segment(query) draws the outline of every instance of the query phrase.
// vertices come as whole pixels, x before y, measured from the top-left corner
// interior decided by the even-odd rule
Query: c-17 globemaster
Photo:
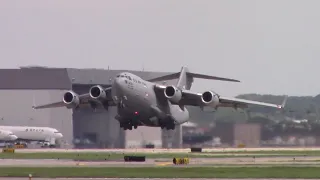
[[[250,104],[271,107],[280,109],[285,106],[286,97],[282,105],[273,104],[221,96],[212,91],[206,91],[201,93],[190,91],[191,86],[194,78],[208,79],[226,81],[241,82],[237,80],[213,76],[198,74],[189,72],[186,67],[182,67],[180,72],[171,74],[148,80],[145,80],[129,72],[123,72],[117,75],[112,83],[111,87],[105,88],[99,85],[94,86],[90,88],[89,93],[79,95],[71,90],[66,92],[63,97],[62,101],[39,106],[33,106],[34,109],[38,109],[58,107],[74,108],[78,108],[89,105],[92,109],[103,108],[107,110],[109,106],[117,106],[117,115],[114,117],[119,121],[120,127],[125,130],[135,128],[142,126],[159,127],[169,129],[175,129],[175,125],[183,124],[189,120],[189,113],[185,106],[198,106],[201,108],[208,106],[213,108],[224,107],[245,108]],[[155,82],[177,79],[179,78],[176,86],[172,85],[162,85]]]

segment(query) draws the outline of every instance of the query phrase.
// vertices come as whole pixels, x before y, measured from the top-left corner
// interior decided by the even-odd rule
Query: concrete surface
[[[148,159],[144,162],[125,162],[122,160],[92,161],[82,161],[50,159],[0,159],[0,167],[19,167],[23,166],[28,167],[73,167],[77,166],[90,167],[136,167],[167,166],[177,166],[172,164],[172,159],[166,158],[160,158],[156,159]],[[235,165],[239,166],[246,165],[255,165],[253,166],[262,165],[299,165],[320,166],[320,156],[316,156],[312,157],[294,157],[296,158],[288,157],[273,157],[253,158],[247,157],[225,158],[190,158],[190,164],[184,166],[226,166]],[[176,167],[181,167],[180,165]]]
[[[24,153],[45,152],[126,152],[136,152],[155,153],[185,153],[190,152],[190,148],[180,149],[149,149],[145,148],[121,149],[51,149],[47,148],[49,149],[16,149],[17,154],[18,152]],[[307,148],[209,148],[211,149],[207,148],[202,149],[203,152],[221,152],[240,151],[248,151],[246,152],[255,151],[307,151],[316,150],[320,151],[320,147],[309,147]]]
[[[147,180],[145,179],[152,180],[170,180],[170,179],[160,178],[31,178],[34,180],[89,180],[87,179],[96,180],[120,180],[118,179],[125,180]],[[185,179],[194,180],[212,180],[213,178],[172,178],[172,179],[177,180],[187,180]],[[25,177],[27,178],[0,178],[0,180],[26,180],[29,178]],[[218,178],[214,178],[215,180],[238,180],[240,179]],[[275,179],[278,180],[308,180],[306,179]],[[241,179],[244,180],[273,180],[271,179]]]

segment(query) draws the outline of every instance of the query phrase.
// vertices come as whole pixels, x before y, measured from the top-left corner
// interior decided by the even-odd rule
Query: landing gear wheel
[[[175,125],[173,124],[171,125],[169,125],[165,128],[168,130],[174,130],[175,129]]]
[[[137,129],[138,126],[136,125],[134,125],[134,129]]]

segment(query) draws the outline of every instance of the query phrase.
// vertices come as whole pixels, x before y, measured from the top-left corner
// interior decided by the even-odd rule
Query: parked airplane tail
[[[182,67],[180,72],[167,75],[159,77],[153,79],[149,79],[148,81],[153,82],[170,80],[177,79],[178,77],[177,87],[182,88],[189,90],[190,90],[191,87],[193,82],[193,78],[207,79],[224,81],[239,82],[241,81],[233,79],[232,79],[214,76],[207,75],[194,73],[189,72],[188,68],[186,67]]]

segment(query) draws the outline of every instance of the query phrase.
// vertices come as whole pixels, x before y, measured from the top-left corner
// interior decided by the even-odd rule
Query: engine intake
[[[106,92],[105,92],[104,88],[99,85],[97,85],[92,87],[91,87],[89,91],[90,97],[93,99],[104,100],[107,96]]]
[[[217,96],[218,95],[210,91],[205,91],[207,92],[202,93],[201,99],[203,103],[207,106],[209,106],[216,107],[219,103],[219,97]]]
[[[73,108],[77,107],[80,103],[79,97],[75,92],[71,91],[67,91],[64,95],[63,97],[63,101],[67,106],[67,108]]]
[[[181,90],[180,90],[177,88],[173,86],[167,86],[164,92],[165,97],[169,99],[171,101],[177,103],[181,100],[182,96],[182,94]]]

